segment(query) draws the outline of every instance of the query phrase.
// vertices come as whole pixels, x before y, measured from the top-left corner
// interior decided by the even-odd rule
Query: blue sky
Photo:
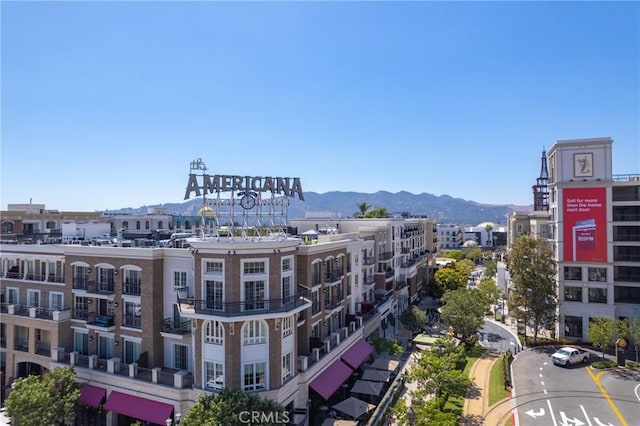
[[[214,174],[301,177],[304,191],[378,191],[444,194],[485,203],[531,204],[531,187],[539,172],[541,151],[561,139],[608,136],[613,138],[613,173],[640,173],[640,2],[66,2],[3,2],[1,6],[2,160],[2,209],[9,203],[44,203],[51,209],[92,211],[182,201],[191,160],[201,157]]]

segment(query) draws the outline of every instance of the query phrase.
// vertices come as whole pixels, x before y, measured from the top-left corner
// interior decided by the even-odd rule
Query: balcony
[[[115,328],[114,317],[113,315],[97,315],[94,313],[89,313],[86,325],[104,329],[111,329]]]
[[[332,272],[325,274],[324,278],[325,278],[324,282],[327,283],[331,283],[342,280],[342,279],[344,275],[342,272],[336,271],[332,271]]]
[[[142,368],[137,363],[125,364],[120,362],[119,358],[99,358],[98,355],[82,355],[77,352],[73,352],[62,355],[53,361],[60,364],[73,366],[77,377],[83,379],[95,378],[95,372],[102,374],[113,376],[118,376],[125,380],[130,379],[133,388],[135,383],[140,381],[157,385],[161,385],[178,389],[190,389],[193,385],[193,374],[187,371],[161,367],[151,368]],[[124,383],[122,386],[128,386]]]
[[[191,320],[185,320],[178,318],[165,318],[162,323],[161,330],[164,334],[165,333],[177,335],[182,335],[187,334],[191,332]]]
[[[371,285],[375,283],[375,277],[372,275],[368,275],[363,278],[363,285]]]
[[[22,271],[10,270],[6,275],[6,279],[11,279],[22,280],[43,282],[60,283],[64,283],[64,277],[53,274],[42,274],[26,273],[26,274]]]
[[[289,312],[310,305],[310,301],[300,295],[287,298],[256,300],[252,300],[240,302],[223,302],[207,300],[196,300],[192,298],[178,298],[178,303],[181,315],[190,315],[197,314],[228,317],[240,316],[258,314],[268,314]]]
[[[39,307],[31,307],[27,305],[16,305],[3,303],[2,306],[1,312],[7,314],[54,321],[58,322],[61,321],[71,319],[71,309],[66,309],[56,310]]]
[[[369,256],[367,257],[363,257],[363,265],[368,266],[372,265],[375,263],[375,259],[373,256]]]
[[[124,315],[123,324],[124,327],[127,327],[140,329],[141,327],[141,317],[138,315],[125,314],[127,315]]]
[[[393,252],[391,251],[387,251],[389,252],[384,252],[379,254],[378,256],[378,260],[381,261],[387,261],[393,258]]]
[[[123,288],[124,290],[124,294],[130,295],[134,295],[138,296],[141,294],[140,291],[140,280],[131,281],[127,279],[124,284]]]
[[[343,299],[341,296],[333,296],[333,297],[326,299],[325,298],[324,310],[326,311],[330,311],[337,308],[341,306]]]
[[[89,281],[87,290],[86,288],[87,293],[102,294],[114,294],[114,285],[113,281],[109,281],[96,283],[95,281]]]
[[[74,277],[72,285],[73,290],[74,289],[83,290],[87,290],[89,286],[90,281],[88,276],[76,276],[78,277]]]

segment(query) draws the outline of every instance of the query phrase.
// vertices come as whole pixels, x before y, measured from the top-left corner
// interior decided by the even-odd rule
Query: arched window
[[[136,221],[136,229],[139,230],[141,229],[141,223],[138,219],[138,221]]]
[[[147,221],[145,221],[145,229],[148,230],[150,229],[150,223],[147,219]]]
[[[207,321],[204,325],[204,339],[205,343],[211,343],[220,345],[224,344],[224,328],[221,322],[217,321]]]
[[[245,345],[257,344],[266,343],[267,327],[265,322],[261,320],[253,320],[245,323],[243,327],[243,340]]]
[[[128,230],[128,221],[123,221],[122,226],[125,232],[126,231]]]
[[[163,228],[163,221],[159,221],[158,224],[158,229],[162,230]]]

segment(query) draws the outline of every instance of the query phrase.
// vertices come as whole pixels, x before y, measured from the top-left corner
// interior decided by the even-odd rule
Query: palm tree
[[[354,217],[364,217],[366,213],[371,207],[372,206],[365,202],[361,202],[357,204],[359,211],[354,214]]]
[[[493,227],[491,224],[487,223],[485,226],[485,229],[487,233],[487,245],[491,244],[491,241],[490,234],[493,229]]]

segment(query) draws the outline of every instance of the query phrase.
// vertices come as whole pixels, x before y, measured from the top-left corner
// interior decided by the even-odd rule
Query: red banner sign
[[[601,262],[607,262],[606,203],[606,188],[569,188],[563,190],[564,226],[564,261]]]

